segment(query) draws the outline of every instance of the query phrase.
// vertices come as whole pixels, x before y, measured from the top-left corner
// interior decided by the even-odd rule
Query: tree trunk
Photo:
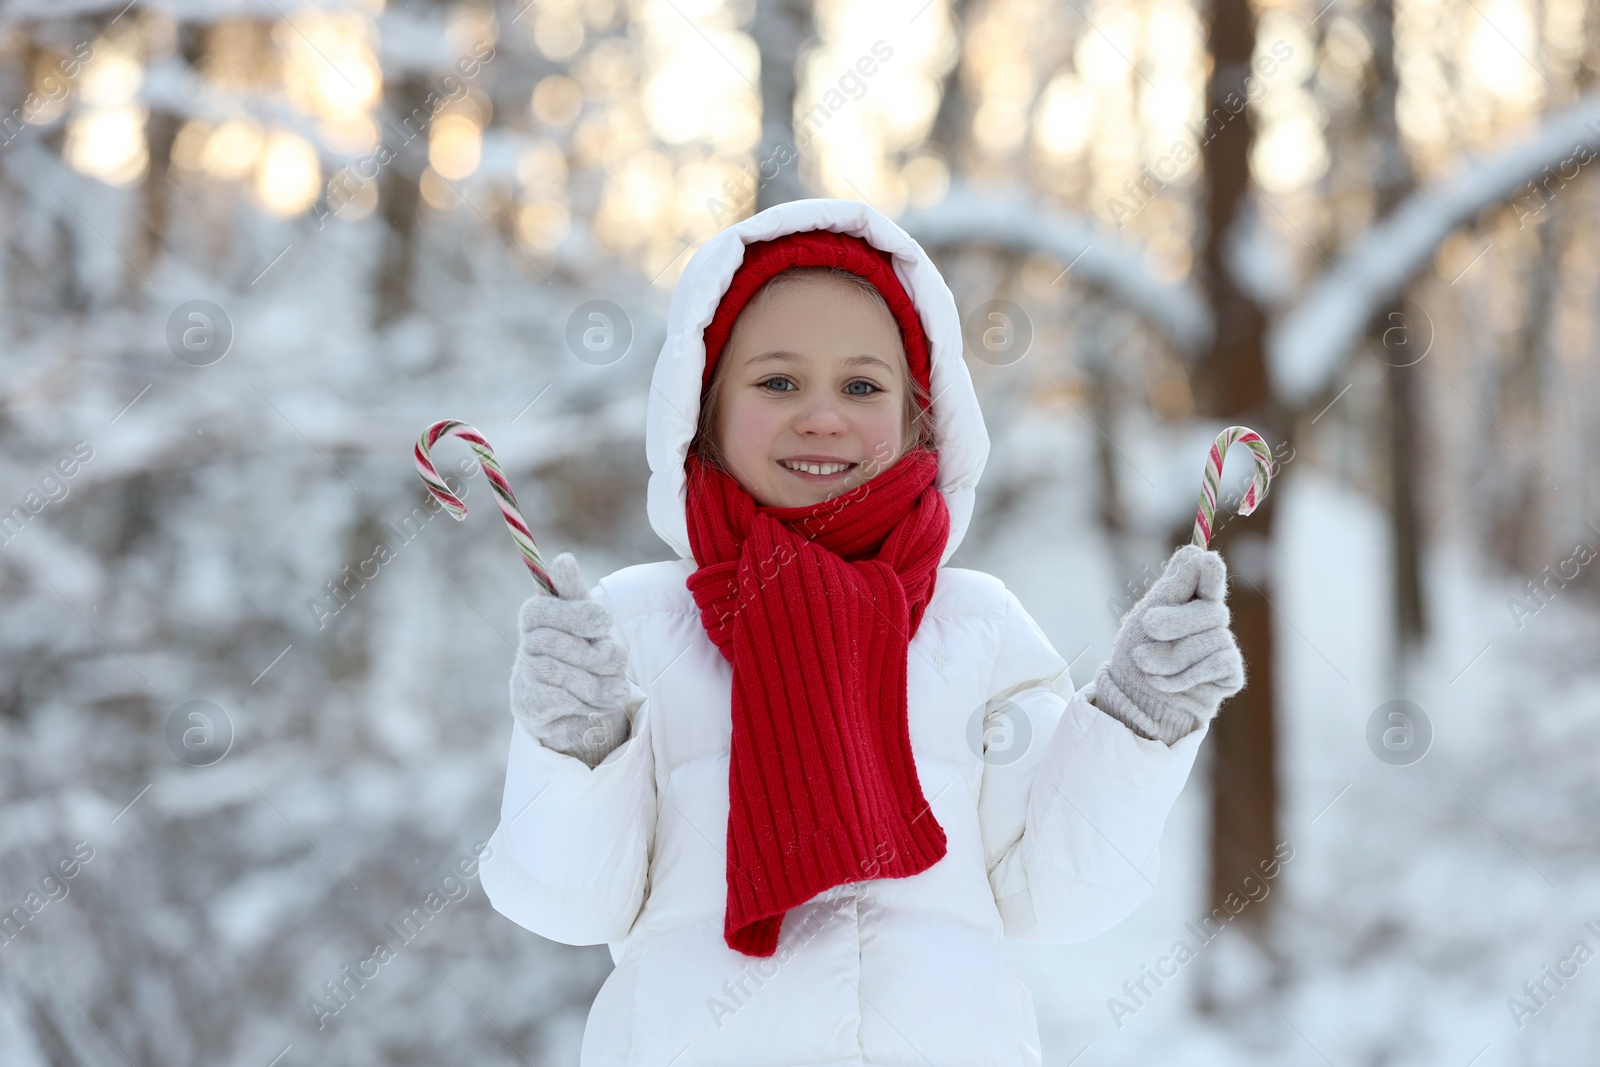
[[[1556,544],[1549,533],[1556,524],[1556,495],[1546,477],[1562,482],[1567,476],[1555,468],[1562,453],[1550,431],[1550,420],[1564,421],[1548,407],[1558,387],[1552,380],[1561,370],[1552,357],[1555,325],[1561,299],[1560,268],[1576,229],[1571,220],[1569,191],[1553,196],[1533,227],[1539,253],[1527,262],[1523,320],[1500,367],[1499,410],[1489,412],[1503,432],[1520,445],[1521,453],[1509,446],[1498,449],[1503,511],[1497,511],[1495,528],[1503,562],[1517,573],[1538,573]],[[1522,453],[1535,458],[1542,473],[1534,471]]]
[[[971,0],[953,0],[949,16],[958,40],[962,42],[963,48],[943,81],[940,102],[928,139],[940,148],[951,174],[965,173],[962,158],[971,121],[970,104],[961,81],[962,63],[965,54],[964,46],[968,37]]]
[[[169,213],[169,168],[172,148],[180,122],[178,116],[166,110],[155,110],[150,113],[146,128],[148,161],[146,174],[141,188],[142,200],[142,223],[137,229],[127,270],[124,275],[123,298],[132,302],[139,293],[148,291],[156,261],[162,249]]]
[[[1249,0],[1213,0],[1209,13],[1208,42],[1214,61],[1207,87],[1207,128],[1214,133],[1203,147],[1207,226],[1201,268],[1216,327],[1215,337],[1194,384],[1200,413],[1255,428],[1275,447],[1284,437],[1286,421],[1270,396],[1264,363],[1263,312],[1233,277],[1225,262],[1227,241],[1250,207],[1249,153],[1253,136],[1245,109],[1245,79],[1255,47],[1255,17]],[[1213,753],[1210,908],[1222,907],[1229,894],[1242,894],[1241,881],[1274,853],[1278,838],[1275,667],[1268,566],[1276,497],[1272,494],[1249,520],[1224,522],[1211,545],[1229,561],[1232,627],[1248,667],[1248,685],[1228,702],[1212,726],[1208,744]],[[1239,921],[1260,941],[1265,941],[1266,922],[1275,894],[1241,911]]]
[[[1127,312],[1103,297],[1084,306],[1082,322],[1082,366],[1089,384],[1088,417],[1093,422],[1096,469],[1098,476],[1097,517],[1119,573],[1128,574],[1137,585],[1140,578],[1133,575],[1125,494],[1122,490],[1121,465],[1125,461],[1114,445],[1118,432],[1119,399],[1117,378],[1114,370],[1119,352],[1126,352],[1131,330],[1117,324]]]
[[[379,210],[387,226],[383,233],[383,248],[375,284],[374,327],[378,331],[413,310],[420,197],[419,180],[425,164],[428,129],[423,124],[430,113],[426,100],[430,90],[426,77],[412,71],[386,87],[385,102],[390,117],[380,125],[380,134],[397,155],[382,171],[379,180]]]
[[[142,221],[130,252],[130,268],[124,276],[123,297],[129,300],[135,293],[148,290],[159,254],[163,251],[171,212],[170,164],[173,144],[183,120],[176,114],[165,110],[153,110],[148,117],[146,131],[148,163],[142,187]],[[179,58],[193,71],[203,57],[203,42],[200,28],[193,24],[180,22],[176,30]]]
[[[811,7],[807,0],[758,0],[752,30],[760,55],[760,88],[762,112],[762,133],[757,165],[756,211],[803,197],[799,176],[798,146],[794,128],[794,120],[800,48],[815,33]]]
[[[1421,563],[1422,529],[1417,491],[1421,478],[1421,433],[1417,377],[1426,372],[1419,360],[1432,340],[1428,324],[1410,321],[1398,296],[1368,322],[1368,344],[1384,357],[1387,399],[1390,539],[1393,562],[1391,595],[1397,641],[1392,664],[1393,675],[1402,682],[1409,653],[1427,634]],[[1394,0],[1375,0],[1361,16],[1372,47],[1371,69],[1362,109],[1377,165],[1372,176],[1375,218],[1385,218],[1414,188],[1414,176],[1403,146],[1396,111],[1398,76],[1394,62]]]
[[[1426,635],[1427,623],[1421,576],[1421,520],[1418,497],[1421,433],[1417,388],[1418,367],[1389,364],[1385,369],[1388,421],[1390,534],[1393,562],[1392,602],[1397,642],[1395,667],[1399,668]],[[1397,301],[1392,310],[1401,311]]]

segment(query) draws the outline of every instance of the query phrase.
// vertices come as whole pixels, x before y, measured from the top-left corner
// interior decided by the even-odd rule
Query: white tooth
[[[784,465],[790,469],[820,475],[829,475],[841,472],[849,468],[851,464],[845,463],[831,463],[827,464],[807,463],[796,461],[784,461]]]

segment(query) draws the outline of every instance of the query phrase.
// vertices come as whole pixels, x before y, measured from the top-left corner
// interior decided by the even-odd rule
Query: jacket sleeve
[[[639,687],[630,654],[627,673],[630,690],[630,736],[593,769],[575,757],[546,748],[513,720],[501,817],[480,867],[480,880],[493,908],[519,925],[548,939],[575,946],[623,941],[639,913],[647,893],[649,858],[654,840],[656,797],[648,699]],[[619,623],[610,637],[627,646]],[[602,586],[590,593],[597,601],[608,602]]]
[[[1083,942],[1119,923],[1152,893],[1159,871],[1158,845],[1168,813],[1184,785],[1209,724],[1170,745],[1143,738],[1093,704],[1093,682],[1074,690],[1067,665],[1014,595],[1008,589],[1002,639],[990,681],[985,716],[985,760],[978,808],[990,883],[1008,938],[1051,944]],[[1008,740],[1006,747],[989,744],[993,736]]]

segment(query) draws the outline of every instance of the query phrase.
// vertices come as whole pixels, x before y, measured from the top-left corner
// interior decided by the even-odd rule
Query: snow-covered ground
[[[1572,598],[1558,599],[1519,628],[1505,601],[1523,591],[1511,580],[1483,575],[1450,543],[1429,551],[1426,578],[1433,632],[1403,692],[1390,689],[1387,528],[1370,501],[1304,463],[1282,477],[1273,576],[1282,693],[1280,838],[1294,851],[1268,885],[1278,959],[1265,958],[1243,930],[1227,925],[1207,943],[1194,934],[1204,919],[1209,760],[1203,755],[1167,826],[1160,883],[1151,898],[1119,927],[1085,944],[1063,947],[1010,943],[1036,995],[1047,1064],[1288,1065],[1318,1064],[1571,1065],[1600,1061],[1600,967],[1578,959],[1600,951],[1600,909],[1600,774],[1600,621]],[[1105,603],[1103,545],[1089,543],[1070,516],[1086,514],[1068,486],[1094,483],[1072,470],[1054,505],[1028,509],[970,563],[1018,579],[1018,593],[1067,658],[1089,645],[1072,672],[1080,684],[1109,652],[1113,628]],[[1421,760],[1405,767],[1385,764],[1367,747],[1367,721],[1377,706],[1397,697],[1416,702],[1434,727],[1433,745]],[[1159,964],[1171,976],[1134,997],[1123,989],[1171,954],[1181,938],[1194,958]],[[1543,980],[1552,993],[1536,1013],[1513,1018],[1509,997],[1538,1008],[1521,987]],[[1560,986],[1541,972],[1547,966],[1577,973]],[[1060,454],[1088,455],[1086,438]]]

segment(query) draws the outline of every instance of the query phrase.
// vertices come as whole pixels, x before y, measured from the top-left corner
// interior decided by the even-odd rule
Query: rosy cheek
[[[730,406],[724,426],[723,450],[736,461],[760,462],[769,450],[775,432],[776,416],[761,409],[759,405],[735,405]]]
[[[906,430],[906,423],[903,417],[890,417],[873,426],[869,432],[868,451],[870,455],[891,460],[896,456],[903,441]]]

